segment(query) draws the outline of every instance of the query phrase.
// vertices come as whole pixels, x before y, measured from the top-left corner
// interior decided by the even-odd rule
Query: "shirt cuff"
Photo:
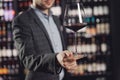
[[[62,67],[58,61],[56,56],[55,56],[55,69],[57,74],[59,74],[61,71],[62,70]],[[57,55],[57,54],[56,54]]]

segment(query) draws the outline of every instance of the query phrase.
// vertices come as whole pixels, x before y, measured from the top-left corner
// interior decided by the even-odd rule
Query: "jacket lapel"
[[[47,40],[48,40],[52,51],[54,51],[52,47],[52,44],[47,31],[46,30],[43,24],[39,18],[37,16],[32,8],[29,8],[28,11],[30,11],[30,15],[32,15],[34,23],[35,23],[42,29],[46,36]]]
[[[54,51],[52,47],[52,44],[47,31],[46,30],[43,24],[37,16],[32,8],[27,9],[30,11],[30,15],[32,15],[35,22],[35,24],[36,22],[41,29],[42,29],[45,34],[47,39],[48,39],[50,46],[52,50],[53,51]],[[55,22],[55,24],[56,24],[60,34],[62,42],[63,48],[64,49],[66,49],[65,42],[63,36],[61,32],[59,20],[54,16],[53,17],[53,18]]]

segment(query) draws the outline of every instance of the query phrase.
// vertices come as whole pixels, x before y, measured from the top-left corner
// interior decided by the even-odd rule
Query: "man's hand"
[[[69,71],[74,70],[77,66],[77,61],[75,61],[84,57],[81,55],[75,55],[71,52],[66,50],[66,51],[61,52],[57,54],[57,58],[58,62],[62,65],[61,66]]]
[[[70,70],[74,69],[77,65],[76,59],[75,59],[74,55],[70,55],[69,57],[64,57],[63,59],[63,63],[64,67],[68,70]]]
[[[66,57],[72,56],[73,54],[73,53],[67,50],[66,50],[64,51],[63,51],[57,54],[57,56],[56,56],[58,61],[62,67],[66,67],[64,65],[63,59]]]

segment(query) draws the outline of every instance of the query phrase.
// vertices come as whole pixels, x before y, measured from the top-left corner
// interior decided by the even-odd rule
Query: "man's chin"
[[[53,6],[49,5],[48,6],[44,6],[49,9],[50,8]]]

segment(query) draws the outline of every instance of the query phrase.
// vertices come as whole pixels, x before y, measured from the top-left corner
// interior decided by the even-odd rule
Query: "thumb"
[[[65,52],[64,50],[64,57],[68,57],[73,56],[73,53],[70,51],[66,50]]]

